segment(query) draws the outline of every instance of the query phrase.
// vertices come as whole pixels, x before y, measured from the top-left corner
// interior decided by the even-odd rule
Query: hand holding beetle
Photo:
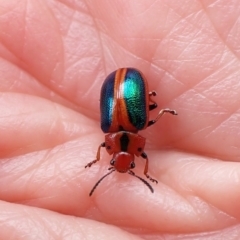
[[[239,0],[201,1],[96,1],[70,1],[0,0],[0,87],[1,91],[0,104],[0,152],[1,156],[0,167],[0,239],[45,239],[102,239],[106,240],[119,239],[208,239],[240,239],[239,223],[240,181],[240,139],[239,35]],[[130,67],[142,70],[153,92],[143,91],[146,100],[140,98],[141,106],[120,97],[102,97],[111,104],[118,98],[117,106],[121,106],[120,114],[115,113],[116,109],[110,105],[102,105],[103,120],[99,120],[99,91],[106,76],[116,69]],[[111,174],[96,188],[92,188],[106,173]],[[93,164],[96,148],[102,141],[96,159],[97,163]],[[111,89],[119,89],[110,85],[109,95],[114,93]],[[106,138],[99,127],[100,122],[104,123],[102,127]],[[176,112],[165,107],[176,109],[179,115],[175,117]],[[132,94],[123,89],[122,93]],[[127,80],[124,76],[117,80]],[[92,189],[92,197],[87,196]],[[125,171],[130,174],[117,174]],[[171,113],[159,119],[165,113]],[[150,179],[158,181],[157,185]]]

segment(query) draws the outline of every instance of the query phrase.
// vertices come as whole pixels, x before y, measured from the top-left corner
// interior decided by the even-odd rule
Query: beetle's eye
[[[132,161],[130,165],[131,169],[135,168],[135,163],[133,162]]]
[[[114,166],[115,162],[113,158],[110,162],[111,165]]]

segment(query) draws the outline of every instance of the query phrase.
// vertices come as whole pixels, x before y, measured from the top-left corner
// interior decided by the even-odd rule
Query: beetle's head
[[[120,152],[113,155],[113,158],[110,163],[113,166],[108,169],[109,170],[111,170],[101,178],[98,181],[94,186],[89,194],[91,196],[95,190],[102,180],[115,171],[117,171],[121,173],[127,173],[137,178],[143,182],[150,190],[153,194],[154,191],[151,185],[144,179],[136,175],[135,174],[131,169],[133,169],[135,166],[134,159],[134,155],[126,152]]]
[[[135,166],[134,159],[134,155],[126,152],[118,152],[113,155],[113,158],[110,163],[114,168],[117,171],[121,173],[125,173],[129,171],[129,170],[134,168]]]

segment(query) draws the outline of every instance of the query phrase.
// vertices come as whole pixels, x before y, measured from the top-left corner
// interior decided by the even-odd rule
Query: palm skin
[[[240,239],[239,221],[240,217],[240,153],[240,137],[239,33],[240,0],[158,1],[135,0],[131,1],[92,1],[48,0],[44,1],[0,0],[0,73],[1,78],[0,119],[1,136],[0,141],[0,212],[0,239],[201,239]],[[128,174],[113,173],[98,186],[91,198],[88,194],[93,186],[107,171],[111,157],[102,148],[100,161],[89,169],[83,167],[95,158],[98,145],[105,140],[99,126],[99,90],[106,75],[119,67],[134,67],[140,69],[148,80],[150,90],[154,90],[159,94],[154,98],[159,105],[158,110],[167,107],[178,110],[178,116],[165,115],[155,125],[140,133],[147,141],[145,150],[149,158],[149,174],[159,181],[157,185],[152,183],[154,190],[153,195],[144,184]],[[144,161],[139,158],[136,162],[135,173],[143,177]],[[158,114],[155,109],[151,114],[151,120]]]

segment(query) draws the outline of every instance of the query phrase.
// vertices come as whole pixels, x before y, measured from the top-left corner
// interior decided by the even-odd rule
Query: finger
[[[64,215],[55,213],[41,209],[3,202],[0,202],[0,239],[4,239],[31,240],[36,239],[40,240],[53,239],[62,239],[66,240],[71,239],[90,239],[94,240],[111,239],[124,239],[139,240],[141,239],[116,227],[115,227],[98,222]]]
[[[28,95],[12,93],[2,93],[0,99],[0,122],[1,136],[5,136],[0,139],[0,157],[9,156],[7,157],[51,148],[59,144],[75,139],[79,136],[87,133],[92,128],[90,123],[94,124],[87,118],[81,117],[78,113],[59,105],[44,99]]]
[[[139,180],[129,175],[115,172],[106,178],[97,188],[91,198],[89,193],[94,185],[107,171],[109,164],[107,156],[103,154],[99,163],[94,165],[89,169],[83,168],[91,157],[91,148],[94,153],[93,141],[99,141],[90,136],[67,143],[54,149],[50,152],[41,152],[13,158],[2,162],[0,169],[0,198],[9,201],[21,202],[28,205],[32,205],[72,215],[90,217],[105,222],[112,222],[117,225],[129,227],[133,229],[143,228],[149,231],[186,232],[201,232],[207,230],[215,231],[223,227],[228,227],[239,222],[240,212],[237,210],[240,196],[239,181],[240,170],[237,163],[215,161],[197,156],[177,153],[176,154],[163,152],[156,154],[149,154],[150,163],[149,168],[151,175],[159,181],[158,185],[153,184],[154,194]],[[144,163],[136,159],[136,174],[144,178],[143,174]]]

